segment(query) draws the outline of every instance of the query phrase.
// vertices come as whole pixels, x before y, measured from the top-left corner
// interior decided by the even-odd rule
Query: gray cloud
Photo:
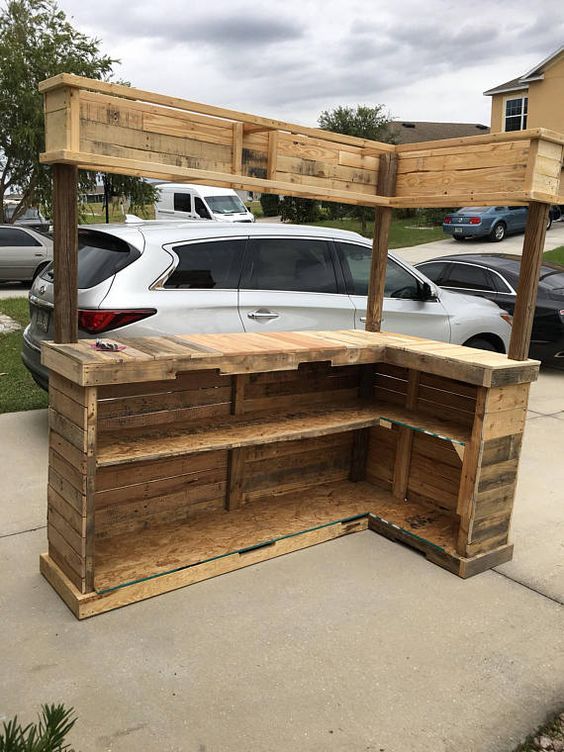
[[[130,15],[122,33],[130,37],[140,36],[151,37],[178,43],[197,43],[209,46],[216,46],[222,49],[249,47],[255,48],[299,38],[302,34],[302,30],[297,23],[280,18],[275,18],[229,12],[219,17],[194,18],[188,13],[183,16],[162,14],[156,17],[152,8],[150,15],[144,8],[138,8]]]
[[[564,24],[558,0],[509,0],[500,5],[488,0],[473,0],[471,14],[453,0],[427,0],[423,11],[419,0],[347,0],[345,9],[341,0],[289,0],[275,5],[259,0],[214,0],[213,8],[207,8],[198,0],[161,0],[158,7],[148,0],[136,0],[135,6],[119,13],[113,0],[97,0],[96,5],[78,0],[58,0],[80,29],[103,40],[105,51],[124,62],[117,73],[137,86],[289,120],[314,123],[321,110],[341,104],[386,104],[399,118],[488,122],[489,101],[480,94],[483,90],[523,73],[541,61],[564,41]]]

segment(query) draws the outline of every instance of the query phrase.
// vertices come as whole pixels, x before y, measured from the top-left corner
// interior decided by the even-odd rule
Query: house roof
[[[427,141],[484,134],[489,133],[490,128],[482,124],[468,123],[430,122],[422,121],[395,121],[390,124],[389,128],[394,137],[395,141],[400,144],[414,143],[422,141]]]
[[[528,89],[528,85],[531,81],[542,80],[544,76],[544,70],[557,58],[564,53],[564,45],[563,45],[529,71],[522,76],[513,79],[488,90],[483,93],[488,97],[495,94]]]

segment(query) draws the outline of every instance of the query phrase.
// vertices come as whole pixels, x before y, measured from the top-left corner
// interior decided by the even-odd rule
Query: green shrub
[[[263,193],[260,198],[260,202],[264,217],[278,216],[280,212],[280,199],[279,195]]]
[[[65,741],[65,738],[75,724],[76,718],[72,717],[73,709],[65,709],[64,705],[43,705],[37,723],[31,723],[24,727],[18,721],[17,715],[9,723],[3,722],[3,728],[0,732],[0,752],[75,752]]]
[[[321,208],[319,202],[313,200],[287,196],[281,200],[280,207],[280,214],[282,222],[289,222],[297,224],[304,224],[313,223],[319,221],[321,217]]]

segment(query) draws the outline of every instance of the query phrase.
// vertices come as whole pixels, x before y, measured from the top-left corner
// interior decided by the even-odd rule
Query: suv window
[[[19,246],[23,247],[36,246],[40,246],[42,244],[25,231],[14,228],[0,228],[0,247]]]
[[[78,289],[93,288],[130,264],[140,256],[140,252],[121,239],[102,232],[87,230],[79,230],[78,237]],[[52,282],[54,279],[53,266],[51,262],[40,276],[42,278]]]
[[[239,280],[242,254],[246,241],[242,239],[192,243],[174,247],[173,251],[178,257],[178,264],[170,276],[164,284],[164,288],[183,289],[237,289]]]
[[[337,283],[330,245],[325,241],[283,237],[285,238],[249,239],[249,253],[250,261],[245,280],[242,287],[253,290],[273,290],[324,293],[338,293]]]
[[[453,262],[451,267],[444,282],[445,286],[461,289],[488,291],[495,292],[496,288],[487,269],[477,266],[457,262]]]
[[[367,296],[372,252],[369,247],[339,242],[339,247],[344,265],[344,269],[347,280],[347,287],[349,294]],[[410,273],[393,260],[388,258],[385,284],[384,297],[392,298],[420,299],[420,288],[417,279]]]
[[[174,210],[176,211],[191,212],[191,198],[190,194],[186,193],[174,193]]]

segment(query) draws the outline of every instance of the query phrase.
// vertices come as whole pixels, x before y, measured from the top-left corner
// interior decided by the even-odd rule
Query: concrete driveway
[[[564,705],[564,463],[560,460],[564,443],[564,374],[546,371],[533,387],[513,523],[514,561],[465,582],[433,565],[414,552],[367,531],[246,569],[78,623],[38,572],[38,555],[45,549],[46,411],[0,415],[3,484],[0,500],[0,607],[2,626],[0,649],[0,715],[30,720],[42,702],[64,702],[75,707],[79,720],[71,740],[83,752],[156,750],[186,752],[327,752],[477,752],[507,752],[550,712]]]
[[[521,255],[524,237],[520,234],[506,237],[501,243],[493,243],[486,239],[479,239],[462,242],[458,242],[451,238],[402,249],[395,249],[394,253],[398,254],[407,262],[414,264],[434,258],[447,255],[469,253],[507,253]],[[544,247],[545,251],[564,245],[564,220],[553,223],[551,230],[547,232]]]

